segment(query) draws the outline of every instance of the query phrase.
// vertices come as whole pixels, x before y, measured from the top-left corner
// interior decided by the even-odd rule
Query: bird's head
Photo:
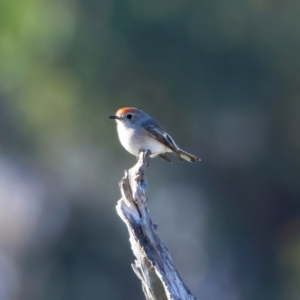
[[[125,125],[129,125],[128,126],[136,124],[142,121],[146,115],[143,111],[133,107],[125,107],[118,110],[115,115],[111,116],[108,117],[111,119],[115,119],[119,124],[119,122]]]

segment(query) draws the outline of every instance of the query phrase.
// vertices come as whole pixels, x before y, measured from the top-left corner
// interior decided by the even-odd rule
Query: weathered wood
[[[127,172],[125,170],[125,177],[119,182],[122,197],[118,202],[116,208],[119,215],[126,225],[129,232],[129,239],[133,253],[136,259],[132,265],[133,270],[141,281],[144,293],[147,300],[185,300],[196,299],[191,293],[184,283],[173,265],[169,250],[156,233],[156,226],[152,223],[147,206],[146,188],[147,184],[145,176],[145,168],[149,165],[150,151],[145,152],[141,152],[137,164]]]

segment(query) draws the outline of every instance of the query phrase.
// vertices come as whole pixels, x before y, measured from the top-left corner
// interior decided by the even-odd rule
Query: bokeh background
[[[120,197],[118,182],[126,170],[136,162],[119,144],[114,123],[107,118],[122,106],[135,106],[146,111],[160,121],[182,148],[201,157],[202,162],[197,164],[174,162],[173,166],[160,159],[153,160],[147,170],[149,206],[153,221],[158,224],[158,232],[170,249],[174,263],[186,284],[199,299],[228,300],[295,300],[300,299],[300,15],[300,2],[295,0],[224,0],[218,1],[146,0],[0,0],[0,296],[0,300],[95,299],[144,299],[139,282],[131,270],[132,255],[125,226],[115,213],[116,202]]]

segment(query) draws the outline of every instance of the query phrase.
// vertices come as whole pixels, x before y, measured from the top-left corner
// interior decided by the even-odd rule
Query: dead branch
[[[119,182],[122,197],[118,202],[116,208],[119,215],[126,225],[129,232],[129,239],[133,253],[136,259],[132,265],[134,271],[142,283],[143,291],[147,300],[185,300],[196,299],[191,293],[180,277],[178,273],[173,265],[169,250],[156,233],[156,226],[152,223],[147,206],[146,188],[147,184],[145,176],[145,168],[149,165],[150,151],[146,152],[141,152],[137,164],[127,172],[125,170],[125,177]]]

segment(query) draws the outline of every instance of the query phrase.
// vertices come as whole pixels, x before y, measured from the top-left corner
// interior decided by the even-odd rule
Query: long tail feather
[[[179,160],[182,162],[184,161],[182,157],[181,156],[180,152],[178,151],[173,151],[174,156]]]
[[[198,157],[183,150],[179,149],[179,154],[181,157],[182,158],[190,162],[195,162],[200,161],[202,160]]]

